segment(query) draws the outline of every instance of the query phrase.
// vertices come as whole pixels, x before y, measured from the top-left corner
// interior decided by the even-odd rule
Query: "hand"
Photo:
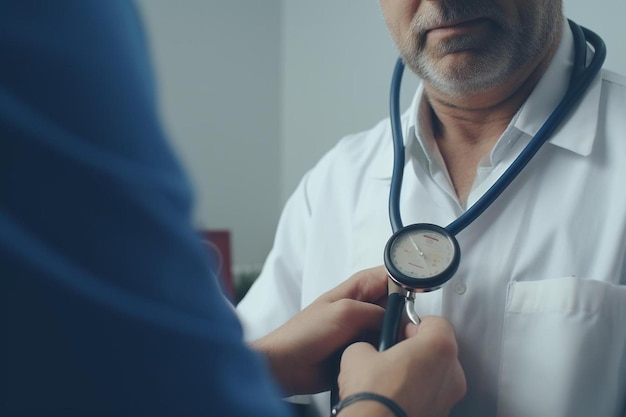
[[[420,417],[434,417],[447,416],[454,405],[466,394],[466,383],[464,374],[457,357],[458,350],[453,328],[447,320],[437,317],[425,317],[419,326],[411,324],[407,325],[406,332],[407,339],[398,343],[386,351],[380,353],[372,346],[366,343],[355,343],[345,350],[341,362],[341,371],[339,377],[340,398],[345,398],[350,395],[362,392],[374,392],[392,399],[402,407],[409,416]],[[361,401],[347,407],[341,412],[340,417],[386,415],[386,409],[377,403],[370,401]]]
[[[278,329],[253,343],[252,347],[264,353],[268,358],[272,372],[288,395],[320,392],[329,389],[336,376],[338,357],[337,353],[346,346],[355,341],[370,340],[373,334],[376,339],[383,321],[384,309],[380,306],[386,301],[387,287],[387,274],[382,266],[359,272],[340,285],[324,294]]]

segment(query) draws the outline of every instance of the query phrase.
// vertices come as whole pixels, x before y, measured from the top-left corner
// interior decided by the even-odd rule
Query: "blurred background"
[[[185,165],[198,193],[194,220],[198,229],[225,230],[229,232],[230,260],[235,283],[245,285],[255,277],[271,247],[281,208],[305,172],[344,135],[367,129],[388,115],[388,89],[397,54],[376,0],[237,0],[137,0],[148,34],[157,77],[162,116],[176,152]],[[597,32],[604,38],[608,48],[607,68],[626,75],[626,28],[623,22],[626,12],[626,0],[564,0],[567,16]],[[407,73],[403,82],[403,104],[408,105],[417,81]]]

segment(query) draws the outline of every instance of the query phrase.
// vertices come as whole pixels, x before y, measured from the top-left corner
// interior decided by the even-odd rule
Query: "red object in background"
[[[207,248],[214,263],[214,267],[220,278],[223,290],[230,300],[234,300],[235,294],[232,273],[231,246],[230,239],[230,232],[227,230],[203,230],[199,232],[202,237],[203,242]]]

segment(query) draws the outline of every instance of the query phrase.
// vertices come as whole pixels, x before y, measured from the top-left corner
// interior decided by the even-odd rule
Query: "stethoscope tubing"
[[[399,324],[402,320],[402,316],[404,311],[405,300],[405,296],[399,293],[391,293],[388,297],[383,323],[379,347],[379,351],[383,351],[386,350],[395,344],[398,339]]]
[[[392,173],[392,178],[390,186],[389,205],[389,215],[393,233],[403,227],[400,211],[400,198],[405,162],[405,150],[402,129],[400,103],[400,99],[401,81],[405,66],[402,58],[398,58],[394,68],[390,93],[390,118],[392,133],[394,155]]]
[[[458,234],[480,216],[502,193],[520,173],[580,100],[601,69],[606,57],[606,47],[600,36],[588,29],[579,26],[569,19],[569,24],[574,37],[575,51],[574,63],[568,91],[533,138],[509,167],[481,198],[458,218],[444,228],[453,235]],[[403,227],[400,210],[400,198],[405,162],[405,152],[400,111],[400,90],[404,64],[399,57],[394,68],[390,93],[390,116],[394,153],[393,170],[389,198],[389,216],[392,229],[394,233]],[[397,339],[398,327],[402,317],[402,305],[398,308],[396,304],[405,301],[405,297],[393,292],[389,297],[388,305],[384,320],[379,347],[381,351],[393,346]],[[590,65],[586,66],[587,41],[594,47],[594,55]]]
[[[480,216],[502,193],[528,164],[543,145],[560,125],[561,123],[582,97],[589,86],[600,70],[606,55],[606,47],[600,38],[594,33],[577,25],[571,21],[569,26],[573,26],[573,33],[577,34],[582,29],[594,37],[592,45],[596,48],[594,59],[589,67],[585,68],[584,58],[582,61],[582,72],[580,67],[574,69],[574,77],[566,94],[533,138],[509,167],[481,198],[462,215],[445,228],[455,236]],[[576,57],[586,56],[586,50],[587,46],[584,35],[580,37],[575,34],[576,46]],[[575,58],[575,62],[582,60]]]

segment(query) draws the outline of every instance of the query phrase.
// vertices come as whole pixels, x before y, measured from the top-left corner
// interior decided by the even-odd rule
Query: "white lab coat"
[[[614,417],[626,415],[626,79],[606,71],[595,80],[570,117],[517,178],[488,210],[457,236],[462,252],[458,273],[441,291],[417,295],[416,308],[419,315],[442,315],[454,323],[459,343],[460,359],[468,380],[468,396],[453,410],[452,416],[491,417]],[[261,276],[238,307],[249,339],[254,339],[274,329],[320,295],[358,270],[382,264],[383,248],[390,234],[387,205],[392,159],[392,146],[388,119],[368,131],[345,138],[306,175],[286,205],[279,224],[274,245]],[[404,224],[425,222],[446,226],[463,212],[454,192],[434,141],[429,139],[427,119],[417,118],[422,96],[420,88],[410,109],[403,117],[407,154],[400,206]],[[538,129],[566,90],[573,54],[571,34],[568,29],[548,71],[491,153],[481,164],[467,206],[475,202],[502,173]],[[328,398],[320,401],[323,416],[328,409]]]

